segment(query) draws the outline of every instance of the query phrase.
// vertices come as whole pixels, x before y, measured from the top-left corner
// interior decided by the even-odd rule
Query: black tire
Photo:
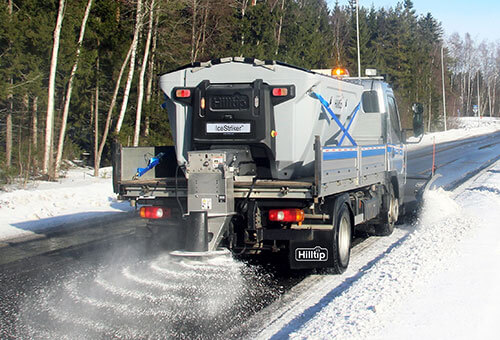
[[[375,226],[375,234],[378,236],[388,236],[392,234],[394,230],[394,225],[398,219],[399,213],[399,200],[395,195],[392,183],[389,183],[385,193],[382,199],[382,206],[380,219],[380,223]]]
[[[350,214],[347,204],[343,203],[338,208],[334,215],[335,218],[333,228],[333,243],[332,248],[333,264],[332,268],[335,274],[342,274],[347,268],[349,263],[352,237],[352,226]]]

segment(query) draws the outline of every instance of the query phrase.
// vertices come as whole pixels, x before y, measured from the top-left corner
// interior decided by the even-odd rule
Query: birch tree
[[[49,172],[49,168],[51,160],[52,149],[54,114],[55,86],[55,80],[57,68],[60,35],[64,16],[65,4],[65,0],[60,0],[58,14],[56,24],[53,35],[53,43],[48,89],[48,100],[46,118],[45,144],[43,165],[42,172],[50,177]]]
[[[93,0],[88,0],[87,4],[82,21],[77,47],[75,55],[75,59],[68,82],[66,95],[64,105],[60,130],[58,143],[57,154],[55,162],[55,176],[57,177],[60,169],[66,131],[67,122],[69,111],[70,104],[72,93],[74,80],[78,67],[85,31]]]
[[[281,8],[280,17],[277,35],[277,42],[276,46],[275,55],[278,55],[281,37],[282,28],[283,24],[283,18],[284,14],[285,2],[286,1],[282,0],[281,4]]]
[[[6,118],[6,166],[7,168],[11,166],[12,158],[12,122],[13,100],[12,90],[13,84],[13,80],[11,76],[9,82],[10,83],[9,96],[8,94],[9,107]],[[13,10],[13,5],[12,0],[8,0],[8,8],[9,22],[13,21],[12,20]]]
[[[151,101],[153,80],[154,76],[155,62],[156,56],[156,52],[158,37],[159,11],[160,13],[160,4],[159,2],[156,12],[153,33],[151,52],[151,56],[148,63],[148,73],[146,90],[145,94],[146,104],[149,107]],[[148,113],[145,118],[145,122],[144,135],[146,138],[149,134],[150,117]]]
[[[107,114],[107,116],[103,133],[97,154],[95,155],[94,162],[94,173],[95,177],[98,177],[99,171],[102,155],[107,139],[111,125],[111,122],[114,109],[116,105],[118,94],[120,87],[121,81],[124,73],[132,54],[133,45],[132,43],[123,62],[116,82],[115,87],[109,108]]]
[[[154,14],[155,0],[151,0],[149,11],[149,16],[148,31],[145,45],[144,49],[144,53],[139,77],[138,92],[138,98],[136,114],[135,131],[134,135],[133,146],[139,146],[139,141],[141,120],[142,110],[144,95],[144,84],[145,72],[146,72],[152,37]]]
[[[141,30],[143,14],[142,13],[142,0],[137,0],[136,19],[133,38],[130,64],[128,76],[124,92],[122,104],[115,131],[117,134],[120,132],[123,122],[123,121],[127,108],[130,91],[131,86],[135,68],[135,62],[139,37],[140,30]]]
[[[35,155],[33,164],[35,168],[38,167],[37,157],[36,157],[38,149],[38,96],[33,97],[32,106],[32,141],[33,151]]]
[[[99,79],[100,65],[99,54],[96,61],[96,80],[95,99],[94,110],[95,114],[94,119],[94,176],[98,178],[99,172],[99,166],[97,157],[99,144]]]

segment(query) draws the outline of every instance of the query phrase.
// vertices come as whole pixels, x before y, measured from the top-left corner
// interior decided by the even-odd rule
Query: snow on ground
[[[420,143],[408,145],[408,149],[411,150],[420,148],[431,145],[435,142],[438,144],[472,137],[491,133],[500,130],[500,119],[493,117],[458,117],[460,118],[453,117],[448,120],[449,124],[447,131],[429,133],[424,135]],[[412,137],[407,140],[413,142],[418,140],[418,138]]]
[[[116,196],[113,192],[111,178],[111,168],[105,168],[101,169],[99,178],[93,177],[93,170],[89,168],[70,169],[58,182],[47,182],[39,181],[28,183],[26,189],[19,189],[13,186],[6,187],[6,191],[0,191],[0,240],[22,237],[28,237],[34,233],[55,227],[60,228],[67,224],[120,212],[132,210],[128,202],[117,202]]]
[[[332,298],[313,316],[288,336],[294,339],[497,339],[500,332],[500,231],[500,161],[454,193],[442,190],[430,191],[424,198],[424,205],[420,220],[411,228],[409,236],[364,273],[361,277],[339,295]]]

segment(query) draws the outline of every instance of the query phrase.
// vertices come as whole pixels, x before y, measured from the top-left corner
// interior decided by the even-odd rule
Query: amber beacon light
[[[333,69],[332,70],[331,75],[334,76],[349,76],[349,73],[347,69],[338,67]]]

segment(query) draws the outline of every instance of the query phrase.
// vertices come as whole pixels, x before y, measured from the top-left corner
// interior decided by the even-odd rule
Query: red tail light
[[[168,208],[148,206],[146,207],[141,207],[140,210],[140,216],[141,218],[154,219],[158,219],[167,218],[171,217],[171,210],[172,209]]]
[[[177,89],[176,92],[176,97],[179,98],[189,98],[191,95],[191,90],[189,89]]]
[[[302,223],[304,220],[304,211],[301,209],[273,209],[269,211],[269,219],[270,221],[281,222],[293,222]]]
[[[286,88],[273,88],[272,91],[272,95],[276,97],[287,96],[288,94],[288,89]]]

